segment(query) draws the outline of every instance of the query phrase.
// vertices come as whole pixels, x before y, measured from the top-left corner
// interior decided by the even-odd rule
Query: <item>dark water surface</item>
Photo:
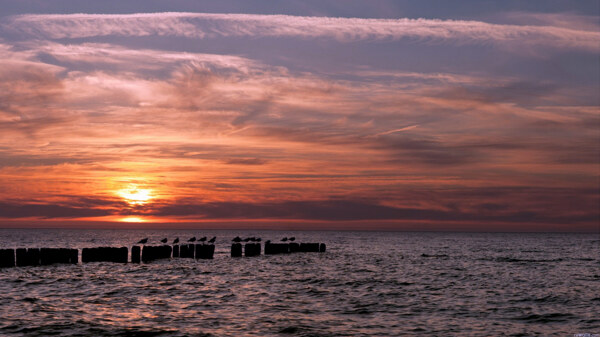
[[[162,237],[218,236],[215,260],[174,259],[139,265],[102,263],[0,269],[0,336],[376,336],[572,336],[576,333],[600,333],[600,242],[597,234],[508,234],[234,231],[40,230],[0,230],[0,248],[35,247],[93,247],[107,245],[129,245],[148,235],[155,244]],[[301,242],[327,242],[327,253],[307,253],[234,259],[229,257],[230,239],[237,235],[277,239],[284,236],[296,236]]]

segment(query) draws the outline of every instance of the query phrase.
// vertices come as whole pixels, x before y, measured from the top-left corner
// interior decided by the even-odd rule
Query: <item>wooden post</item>
[[[240,243],[233,243],[231,247],[231,257],[241,257],[242,255],[242,244]]]
[[[250,257],[260,255],[261,253],[261,244],[259,243],[248,243],[244,245],[244,254],[246,257]]]
[[[161,246],[144,246],[142,252],[142,258],[141,258],[144,263],[152,261],[158,259],[166,259],[171,258],[171,254],[172,250],[171,246],[167,245]]]
[[[198,259],[211,259],[213,258],[215,246],[211,244],[210,245],[202,244],[196,244],[195,247],[195,258]]]
[[[0,249],[0,268],[10,267],[14,267],[15,265],[15,250],[13,249]]]
[[[266,243],[265,246],[265,255],[282,254],[286,254],[290,252],[289,245],[290,244],[284,243]]]
[[[301,243],[300,246],[300,251],[303,252],[319,252],[319,243]]]
[[[76,254],[74,258],[73,249],[59,248],[42,248],[39,255],[40,257],[40,265],[63,264],[75,264],[79,261]]]
[[[31,248],[27,249],[23,248],[18,248],[16,251],[16,262],[17,266],[36,266],[40,265],[40,250],[37,248]]]
[[[185,245],[180,245],[179,248],[180,249],[179,253],[179,257],[182,258],[194,258],[194,251],[195,249],[194,244],[187,244]]]
[[[141,247],[139,246],[133,246],[131,250],[131,262],[134,263],[140,263],[141,261]]]

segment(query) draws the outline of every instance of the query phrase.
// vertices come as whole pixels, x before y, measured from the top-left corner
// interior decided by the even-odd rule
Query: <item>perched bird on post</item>
[[[205,242],[207,238],[206,236],[199,239],[200,242]]]
[[[293,241],[291,242],[295,241],[295,237],[291,237],[290,236],[289,241]]]
[[[280,240],[283,242],[285,242],[289,240],[287,239],[289,238],[285,237],[284,238]]]
[[[138,243],[139,244],[143,244],[147,243],[148,239],[149,238],[143,238],[145,239],[141,239]]]
[[[238,243],[242,241],[242,239],[238,236],[237,236],[233,239],[232,240],[232,241]]]
[[[188,242],[195,242],[196,241],[196,237],[191,237],[193,238],[188,239]]]
[[[214,243],[216,239],[216,236],[212,238],[207,242],[211,243]]]
[[[173,244],[179,243],[179,238],[177,237],[173,242]]]
[[[169,240],[166,238],[162,238],[164,239],[160,240],[162,243],[165,243]]]

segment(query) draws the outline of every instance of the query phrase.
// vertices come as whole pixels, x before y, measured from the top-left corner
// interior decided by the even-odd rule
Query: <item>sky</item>
[[[596,1],[330,1],[183,1],[150,1],[0,0],[0,227],[335,229],[340,230],[600,231],[600,3]]]

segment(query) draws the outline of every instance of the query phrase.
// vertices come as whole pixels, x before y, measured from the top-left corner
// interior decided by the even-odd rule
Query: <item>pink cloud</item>
[[[179,36],[200,39],[214,37],[242,36],[273,37],[330,38],[344,42],[366,40],[395,40],[407,38],[433,43],[449,40],[467,44],[485,44],[489,43],[503,45],[518,44],[522,46],[535,45],[556,48],[578,49],[592,51],[600,50],[600,33],[596,31],[565,27],[561,25],[523,25],[495,24],[479,21],[424,19],[370,19],[352,18],[306,17],[283,15],[218,14],[197,13],[147,13],[141,14],[99,15],[95,14],[45,15],[23,15],[10,17],[4,24],[4,29],[14,30],[29,34],[57,39],[115,35],[124,36]]]

